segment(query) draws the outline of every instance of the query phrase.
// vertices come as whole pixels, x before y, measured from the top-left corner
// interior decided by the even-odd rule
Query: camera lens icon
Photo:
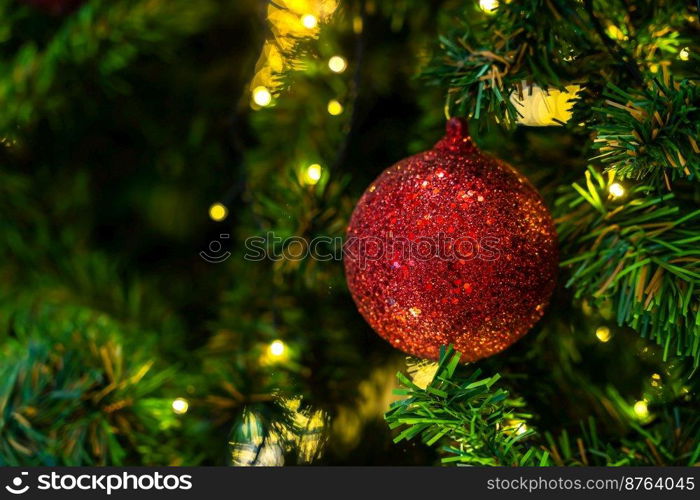
[[[8,485],[5,487],[7,491],[11,493],[16,495],[20,495],[26,493],[29,489],[29,484],[22,487],[23,481],[23,476],[28,476],[28,472],[22,472],[20,476],[15,477],[12,481],[12,485]]]
[[[223,233],[219,235],[219,240],[214,240],[209,243],[208,251],[201,251],[199,254],[202,259],[209,263],[216,264],[224,262],[231,256],[231,251],[223,251],[223,245],[220,240],[230,239],[230,234]]]

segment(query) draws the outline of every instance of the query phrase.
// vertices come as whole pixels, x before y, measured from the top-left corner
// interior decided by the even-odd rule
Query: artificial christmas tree
[[[665,0],[532,0],[507,2],[390,0],[241,0],[90,0],[64,15],[52,16],[19,0],[0,0],[0,375],[0,465],[279,465],[283,464],[694,465],[700,460],[697,369],[700,345],[699,190],[698,10],[696,3]],[[357,201],[386,166],[431,148],[444,129],[445,115],[468,118],[474,148],[500,159],[489,166],[513,165],[538,192],[523,183],[516,198],[536,212],[546,255],[520,283],[542,284],[528,300],[502,291],[511,277],[487,281],[504,296],[497,310],[511,319],[499,347],[528,332],[502,353],[462,365],[454,347],[429,344],[437,363],[407,361],[404,353],[377,337],[358,312],[342,271],[343,237]],[[542,98],[572,93],[565,116],[528,108],[528,89],[540,89]],[[374,229],[421,220],[414,212],[391,216],[375,209],[362,217]],[[527,313],[546,301],[554,272],[553,238],[545,207],[552,211],[559,243],[559,277],[548,308]],[[457,309],[438,339],[448,344],[466,329]],[[452,294],[412,290],[411,300],[453,299]],[[261,241],[261,258],[245,260],[251,241]],[[487,223],[464,215],[455,231]],[[493,217],[516,226],[504,205]],[[464,307],[470,286],[454,283]],[[510,247],[515,254],[535,248],[525,243]],[[419,201],[443,200],[431,192]],[[420,317],[432,309],[419,303]]]

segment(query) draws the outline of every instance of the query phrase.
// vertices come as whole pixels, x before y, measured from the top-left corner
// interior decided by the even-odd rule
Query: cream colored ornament
[[[564,92],[553,88],[545,90],[535,84],[529,85],[523,82],[522,92],[514,91],[510,96],[510,101],[515,107],[519,114],[517,120],[518,124],[529,126],[556,126],[566,122],[571,118],[573,102],[580,90],[580,85],[567,85]]]

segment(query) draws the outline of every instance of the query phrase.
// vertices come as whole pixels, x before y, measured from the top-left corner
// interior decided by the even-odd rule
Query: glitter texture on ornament
[[[345,265],[348,286],[360,312],[376,332],[397,348],[416,356],[437,360],[440,346],[450,344],[463,353],[462,361],[473,361],[502,351],[528,332],[543,315],[555,285],[558,257],[555,228],[549,212],[534,187],[511,166],[479,151],[469,136],[465,120],[454,118],[447,123],[447,135],[430,150],[405,159],[386,169],[364,193],[353,212],[347,234]]]

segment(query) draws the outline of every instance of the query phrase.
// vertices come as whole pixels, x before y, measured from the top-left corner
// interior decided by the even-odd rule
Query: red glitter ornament
[[[346,245],[345,264],[348,286],[360,312],[377,333],[398,348],[412,355],[438,359],[440,345],[452,344],[463,354],[462,361],[473,361],[502,351],[524,335],[541,318],[555,285],[558,257],[556,234],[552,219],[540,196],[528,180],[506,163],[480,152],[470,139],[465,120],[454,118],[447,123],[447,135],[430,150],[405,159],[386,169],[364,193],[351,216]]]

